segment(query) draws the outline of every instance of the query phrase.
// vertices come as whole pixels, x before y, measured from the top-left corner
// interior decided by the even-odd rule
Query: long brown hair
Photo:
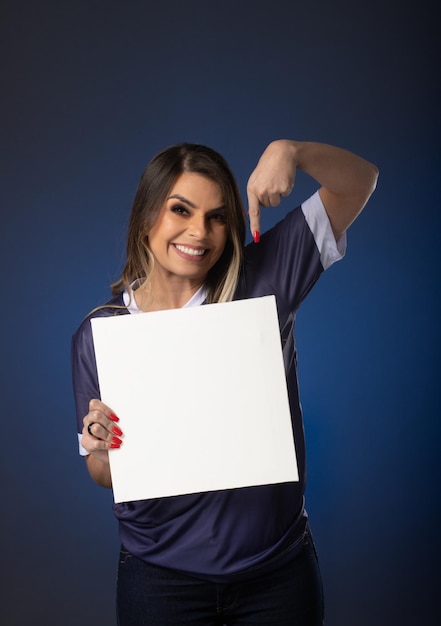
[[[155,222],[170,190],[178,177],[185,172],[198,173],[211,179],[219,185],[226,209],[228,232],[227,240],[223,254],[208,274],[205,285],[208,290],[207,302],[221,302],[231,300],[236,289],[242,258],[242,253],[245,237],[245,211],[236,181],[225,159],[213,149],[198,144],[184,143],[171,146],[158,153],[149,163],[142,174],[134,200],[130,217],[127,240],[127,259],[121,278],[111,285],[114,296],[124,289],[130,291],[130,285],[135,281],[143,282],[149,279],[154,263],[154,258],[150,251],[146,234]]]

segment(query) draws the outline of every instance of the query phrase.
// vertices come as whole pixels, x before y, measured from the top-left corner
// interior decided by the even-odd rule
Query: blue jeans
[[[323,600],[321,579],[316,552],[311,535],[307,531],[302,552],[293,561],[272,572],[248,580],[220,584],[206,581],[178,572],[150,565],[135,557],[122,548],[118,572],[117,598],[118,626],[223,626],[255,625],[278,626],[323,626]]]

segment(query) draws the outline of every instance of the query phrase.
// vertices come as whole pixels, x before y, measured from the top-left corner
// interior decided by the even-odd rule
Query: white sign
[[[124,435],[122,448],[109,451],[115,503],[120,502],[274,483],[297,481],[298,475],[275,300],[274,296],[162,311],[91,319],[102,401],[118,415]]]

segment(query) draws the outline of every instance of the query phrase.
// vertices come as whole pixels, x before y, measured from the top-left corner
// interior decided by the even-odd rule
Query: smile
[[[187,255],[195,257],[202,257],[209,250],[205,249],[200,249],[202,248],[197,249],[178,244],[174,244],[175,248],[180,252]]]

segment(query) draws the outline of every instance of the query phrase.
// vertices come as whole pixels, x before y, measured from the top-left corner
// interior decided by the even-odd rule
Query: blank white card
[[[102,401],[118,415],[124,435],[122,448],[109,451],[115,503],[119,502],[293,481],[298,481],[297,466],[280,339],[275,296],[187,308],[91,319]]]

